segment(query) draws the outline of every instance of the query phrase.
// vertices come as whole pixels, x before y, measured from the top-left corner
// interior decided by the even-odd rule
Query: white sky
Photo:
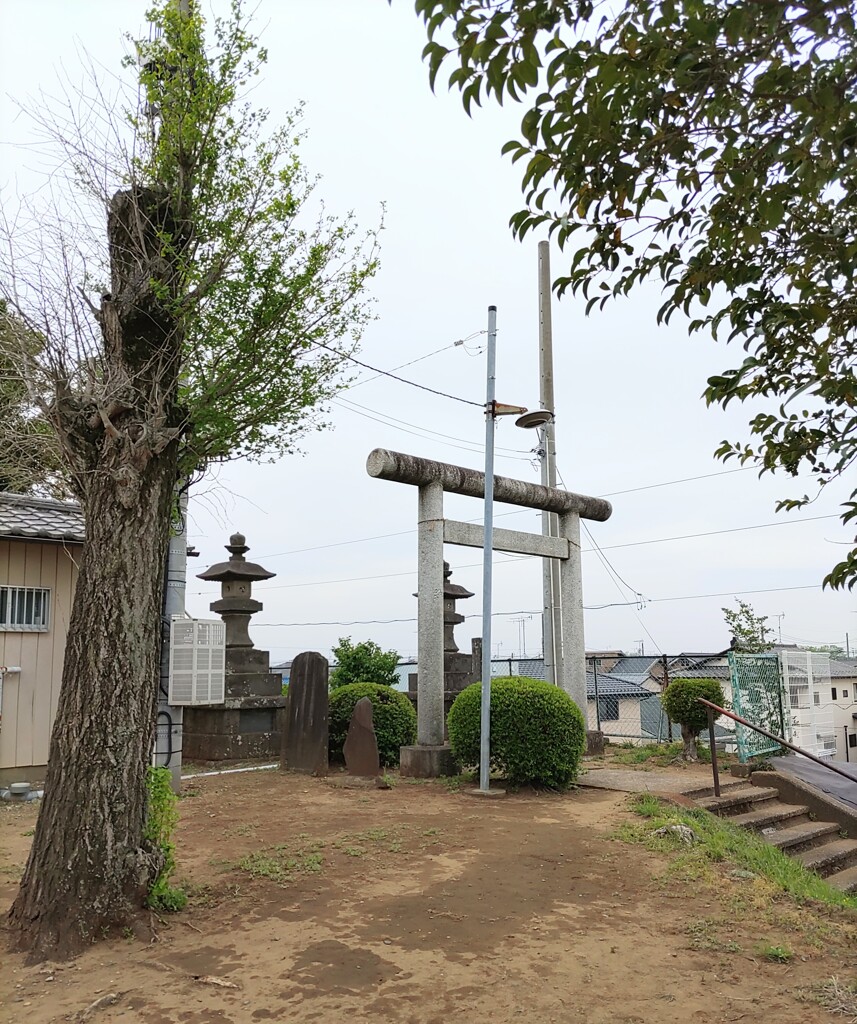
[[[784,478],[758,480],[752,470],[672,486],[641,489],[662,482],[724,471],[711,455],[720,440],[746,438],[750,409],[710,410],[699,397],[708,375],[733,365],[740,355],[700,335],[689,338],[682,320],[657,328],[658,292],[653,287],[588,318],[572,296],[554,304],[558,466],[568,488],[592,495],[639,489],[613,498],[613,519],[589,528],[626,585],[615,583],[594,552],[584,556],[587,647],[651,651],[720,650],[729,643],[720,608],[741,591],[776,591],[746,595],[759,613],[769,615],[787,641],[844,644],[847,630],[857,648],[854,597],[820,591],[822,575],[842,556],[850,534],[833,518],[847,489],[842,481],[801,512],[773,514],[775,498],[802,493],[807,485]],[[381,201],[387,204],[381,271],[374,285],[378,318],[366,332],[361,359],[388,369],[485,329],[489,303],[499,306],[498,399],[534,408],[538,405],[536,240],[513,241],[506,221],[520,206],[519,171],[498,154],[522,115],[522,107],[487,108],[468,120],[455,94],[432,95],[420,57],[425,35],[409,0],[259,0],[257,22],[271,59],[253,100],[278,115],[304,99],[309,137],[301,150],[331,213],[353,211],[365,228],[377,223]],[[359,625],[295,626],[299,623],[416,619],[416,491],[367,477],[365,457],[376,445],[479,468],[484,429],[481,411],[381,378],[341,396],[420,432],[428,429],[465,443],[468,452],[333,405],[330,430],[306,438],[305,455],[270,465],[235,464],[223,467],[192,502],[191,539],[202,555],[190,564],[187,611],[205,617],[216,589],[192,577],[225,555],[221,546],[235,529],[247,534],[251,557],[279,575],[256,589],[265,606],[251,632],[280,661],[308,648],[327,652],[337,637],[371,638],[408,656],[416,653],[416,621]],[[75,77],[83,47],[109,69],[118,68],[124,31],[143,28],[143,0],[0,0],[0,177],[5,202],[32,191],[41,183],[25,145],[33,130],[11,101],[54,89],[61,65]],[[528,654],[540,651],[541,564],[496,555],[494,609],[534,614],[525,624]],[[400,372],[422,383],[477,401],[484,401],[484,359],[457,347]],[[534,481],[539,474],[525,457],[536,438],[503,422],[496,443],[520,454],[497,462],[497,472]],[[449,547],[455,581],[481,594],[480,551]],[[508,614],[494,618],[494,648],[504,655],[520,651],[519,626]],[[447,512],[460,519],[480,516],[480,502],[447,495]],[[536,512],[498,518],[498,527],[539,530]],[[640,542],[772,523],[783,525],[665,543]],[[480,630],[476,616],[457,630],[462,650]],[[632,601],[635,590],[647,597],[645,607],[593,607]],[[460,610],[478,616],[481,598],[474,596]],[[552,252],[554,274],[561,272],[562,255]]]

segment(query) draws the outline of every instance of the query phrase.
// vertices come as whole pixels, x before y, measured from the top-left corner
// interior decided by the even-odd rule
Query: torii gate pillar
[[[374,477],[419,487],[418,538],[418,717],[417,746],[402,748],[402,773],[430,778],[453,770],[448,750],[444,745],[443,543],[483,547],[483,528],[443,517],[443,491],[484,499],[485,478],[482,472],[377,448],[367,458],[367,472]],[[580,532],[580,517],[604,522],[613,513],[609,501],[532,483],[498,476],[494,479],[494,500],[559,514],[559,538],[495,528],[493,549],[560,559],[560,584],[562,599],[562,675],[557,681],[587,717],[587,704]]]

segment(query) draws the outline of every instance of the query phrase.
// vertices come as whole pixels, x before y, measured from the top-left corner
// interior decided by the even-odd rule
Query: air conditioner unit
[[[187,706],[219,704],[223,702],[225,693],[225,624],[220,620],[204,620],[173,615],[170,639],[169,704],[176,706]]]

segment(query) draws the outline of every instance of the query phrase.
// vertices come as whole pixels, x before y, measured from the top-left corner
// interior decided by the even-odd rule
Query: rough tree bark
[[[697,745],[698,733],[691,729],[688,725],[682,724],[681,728],[683,743],[682,759],[689,762],[694,762],[698,761],[698,752]]]
[[[50,748],[44,798],[23,880],[9,917],[14,944],[38,957],[67,958],[115,928],[127,925],[141,906],[160,865],[158,855],[142,838],[146,812],[146,767],[150,762],[157,693],[163,572],[175,484],[180,413],[177,392],[182,340],[173,302],[179,283],[180,226],[175,225],[167,198],[150,190],[116,193],[107,214],[112,293],[103,296],[99,318],[104,345],[98,397],[59,395],[51,412],[73,467],[85,514],[86,536],[69,628],[60,696]]]

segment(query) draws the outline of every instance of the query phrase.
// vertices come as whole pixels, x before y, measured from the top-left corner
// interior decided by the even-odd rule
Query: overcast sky
[[[847,486],[832,486],[804,511],[774,514],[776,498],[804,492],[809,483],[731,471],[711,455],[721,440],[746,438],[749,408],[708,409],[700,398],[707,376],[733,365],[741,356],[702,336],[690,337],[678,317],[667,329],[654,323],[660,294],[651,287],[586,319],[581,302],[569,296],[554,304],[558,468],[568,489],[613,497],[613,518],[589,526],[615,577],[592,550],[583,556],[587,646],[645,652],[722,650],[729,642],[720,607],[742,593],[788,641],[844,644],[847,631],[857,641],[854,597],[821,591],[820,581],[851,539],[836,517]],[[484,401],[487,305],[498,305],[498,400],[535,408],[538,404],[536,241],[514,242],[506,223],[520,205],[519,173],[499,152],[523,114],[521,107],[487,108],[468,119],[456,95],[430,91],[420,56],[425,32],[406,0],[258,0],[257,24],[271,58],[252,100],[278,116],[305,100],[308,138],[301,150],[331,213],[353,210],[362,226],[374,226],[386,202],[381,270],[374,284],[377,318],[365,334],[361,359],[386,370],[442,349],[401,375],[476,402]],[[377,446],[481,468],[484,425],[480,410],[380,377],[344,393],[330,408],[331,430],[306,437],[305,454],[270,465],[236,464],[221,467],[192,500],[190,535],[201,556],[190,564],[187,611],[205,618],[216,589],[192,576],[225,556],[222,546],[235,529],[246,534],[253,558],[278,575],[255,591],[264,605],[251,632],[278,662],[309,648],[327,653],[338,637],[371,638],[406,655],[416,654],[416,490],[366,476],[365,457]],[[0,133],[4,203],[39,187],[41,179],[29,150],[33,130],[11,101],[54,89],[61,66],[75,79],[84,47],[106,67],[119,69],[123,32],[143,29],[145,2],[129,0],[0,0],[3,22],[0,34]],[[528,654],[540,652],[541,569],[538,560],[495,556],[494,646],[503,656],[519,651],[524,627]],[[536,438],[506,420],[498,429],[498,473],[537,481],[530,451]],[[480,551],[447,547],[455,581],[481,594]],[[480,596],[461,605],[470,618],[457,632],[463,650],[479,631]],[[498,526],[539,531],[538,514],[528,511],[498,518]],[[476,519],[480,502],[447,495],[447,510],[457,518]],[[554,274],[562,269],[562,254],[552,252]]]

